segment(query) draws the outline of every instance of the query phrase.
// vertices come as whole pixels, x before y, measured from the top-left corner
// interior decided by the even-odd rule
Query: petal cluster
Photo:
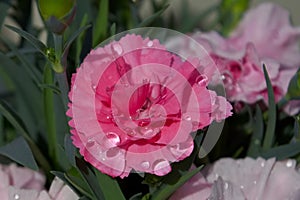
[[[72,118],[69,123],[73,130],[71,130],[74,145],[78,147],[85,159],[102,172],[114,177],[126,177],[132,169],[136,171],[150,173],[158,175],[165,175],[171,171],[170,162],[180,161],[190,155],[193,149],[193,139],[190,133],[208,126],[213,120],[220,121],[231,115],[231,106],[224,97],[219,96],[213,91],[207,89],[208,77],[199,70],[202,61],[191,59],[184,60],[169,51],[157,40],[143,39],[140,35],[127,34],[118,41],[114,41],[104,46],[91,51],[72,78],[72,86],[69,95],[70,102],[67,114]]]
[[[300,173],[295,169],[296,161],[293,160],[281,161],[276,162],[275,158],[265,160],[261,158],[256,159],[248,158],[236,160],[229,158],[225,158],[219,160],[211,166],[207,167],[202,175],[199,173],[177,191],[173,195],[170,199],[175,200],[179,199],[184,200],[220,199],[223,200],[243,200],[270,199],[279,200],[283,199],[296,200],[300,198]]]
[[[0,199],[3,200],[64,200],[73,200],[78,199],[78,196],[72,191],[70,187],[66,186],[59,178],[55,178],[52,183],[49,191],[44,190],[44,186],[47,179],[40,173],[27,168],[19,167],[14,164],[8,165],[10,166],[0,165]]]
[[[215,32],[205,33],[195,33],[191,36],[205,47],[214,58],[218,66],[223,78],[228,98],[232,101],[236,102],[240,101],[252,104],[262,99],[266,105],[268,101],[267,96],[267,89],[262,68],[263,64],[265,64],[272,83],[276,101],[278,101],[287,93],[288,84],[292,77],[296,72],[300,65],[300,52],[299,47],[300,27],[292,27],[290,21],[288,11],[275,4],[269,3],[263,3],[257,7],[248,11],[236,29],[231,34],[228,38],[224,38]],[[292,110],[290,106],[286,111],[291,114],[299,111],[299,107],[293,107]]]

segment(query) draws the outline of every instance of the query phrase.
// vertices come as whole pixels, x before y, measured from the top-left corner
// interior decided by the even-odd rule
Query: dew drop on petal
[[[87,143],[86,144],[87,149],[88,148],[94,146],[95,144],[95,140],[93,139],[88,139]]]
[[[169,172],[169,170],[170,166],[168,161],[164,160],[158,160],[154,166],[154,173],[157,175],[162,175],[160,176],[164,175]]]
[[[140,129],[140,133],[143,135],[148,136],[146,135],[150,135],[154,132],[152,128],[146,127],[141,127]]]
[[[112,46],[112,47],[115,52],[119,55],[121,55],[123,52],[122,46],[119,44],[117,43]]]
[[[110,144],[114,146],[118,146],[116,145],[120,144],[121,141],[119,135],[113,132],[108,132],[107,134],[106,132],[106,137]]]
[[[153,41],[149,41],[147,44],[148,47],[152,47],[153,45]]]
[[[16,200],[19,200],[20,199],[20,195],[18,194],[14,194],[14,197],[12,197]]]
[[[183,117],[183,119],[187,121],[191,121],[192,119],[193,118],[189,115],[185,114]]]
[[[294,166],[293,165],[294,163],[292,162],[294,161],[289,159],[286,163],[286,167],[290,168]]]
[[[197,77],[196,82],[198,85],[203,87],[207,86],[208,82],[208,77],[205,75],[201,75]]]
[[[265,167],[265,162],[261,162],[261,167]]]
[[[244,186],[242,185],[239,187],[242,189],[244,189]]]
[[[106,152],[106,158],[113,158],[119,155],[120,151],[121,150],[117,147],[118,148],[112,148],[107,151]]]
[[[229,185],[226,181],[224,184],[224,188],[226,191],[229,187]]]
[[[227,85],[231,85],[233,83],[232,76],[230,73],[230,72],[225,71],[222,75],[221,78],[222,79],[224,84]]]
[[[256,185],[257,183],[257,181],[253,181],[253,184]]]
[[[149,169],[150,165],[151,164],[147,161],[145,161],[141,163],[141,167],[144,169]]]

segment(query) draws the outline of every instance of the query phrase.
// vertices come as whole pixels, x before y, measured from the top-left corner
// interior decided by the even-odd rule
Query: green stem
[[[57,164],[58,160],[57,148],[56,127],[55,123],[54,106],[53,92],[51,88],[44,88],[43,92],[44,108],[45,117],[46,121],[46,125],[48,141],[48,152],[50,156],[54,161],[55,165]],[[53,85],[53,77],[51,68],[46,64],[44,71],[44,84],[49,85]]]

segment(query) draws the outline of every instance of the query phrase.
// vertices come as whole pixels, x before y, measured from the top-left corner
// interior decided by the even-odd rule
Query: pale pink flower
[[[44,189],[44,185],[46,181],[45,177],[40,173],[24,167],[19,167],[14,164],[11,164],[7,166],[3,165],[0,165],[0,199],[3,200],[64,200],[75,200],[79,197],[67,186],[63,182],[57,178],[55,178],[51,185],[49,192]]]
[[[193,149],[193,139],[190,132],[206,127],[214,120],[220,121],[231,114],[231,106],[224,97],[217,96],[215,92],[207,89],[208,78],[197,70],[200,61],[190,60],[183,61],[179,57],[169,52],[156,40],[144,39],[140,36],[134,35],[126,35],[118,41],[114,41],[104,47],[93,50],[86,58],[77,72],[72,78],[72,86],[69,96],[71,101],[67,115],[72,118],[70,123],[73,142],[85,159],[102,172],[114,177],[119,176],[123,178],[127,176],[131,170],[159,175],[165,175],[171,171],[170,162],[180,161],[190,155]]]
[[[267,90],[263,72],[262,65],[265,64],[271,80],[275,94],[276,101],[278,101],[286,94],[289,82],[297,70],[300,65],[300,52],[299,47],[300,27],[292,27],[290,23],[288,11],[275,4],[269,3],[263,3],[257,7],[248,11],[237,28],[228,38],[224,38],[215,32],[205,33],[196,33],[191,36],[206,48],[209,53],[214,57],[220,70],[223,75],[227,96],[232,101],[242,101],[248,103],[253,103],[263,99],[267,105]],[[291,114],[291,112],[295,113],[299,111],[299,107],[294,107],[292,111],[290,106],[286,111]]]
[[[211,166],[208,166],[205,170],[204,175],[200,174],[195,175],[192,179],[180,188],[171,196],[170,200],[200,200],[204,199],[215,200],[215,199],[222,200],[281,200],[283,199],[296,200],[300,199],[300,174],[295,169],[296,161],[293,160],[281,161],[276,162],[274,158],[266,160],[259,158],[255,160],[251,158],[248,158],[236,160],[229,158],[225,158],[217,161]]]

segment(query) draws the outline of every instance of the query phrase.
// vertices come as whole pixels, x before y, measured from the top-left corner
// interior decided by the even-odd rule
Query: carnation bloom
[[[78,199],[78,196],[67,186],[60,180],[57,178],[55,178],[51,185],[49,192],[44,189],[44,185],[46,180],[44,176],[40,173],[27,168],[22,167],[18,167],[14,164],[10,164],[12,165],[6,166],[0,165],[0,199],[3,200],[19,200],[17,199],[24,200],[73,200]]]
[[[193,178],[180,188],[171,196],[170,200],[204,200],[208,199],[235,200],[258,200],[262,199],[271,200],[281,200],[283,199],[296,200],[300,199],[300,176],[299,172],[295,170],[296,161],[292,160],[282,161],[275,162],[275,158],[265,160],[261,158],[256,159],[248,158],[236,160],[229,158],[217,160],[212,166],[208,166],[203,174],[196,174]]]
[[[268,3],[264,3],[259,6],[247,12],[237,28],[228,38],[224,38],[215,32],[205,33],[196,33],[191,36],[200,43],[204,45],[209,52],[214,57],[218,67],[223,76],[227,97],[233,102],[241,101],[252,104],[262,99],[267,105],[267,90],[262,65],[265,64],[272,83],[276,101],[278,101],[286,94],[289,82],[297,70],[300,65],[300,52],[299,48],[300,28],[291,26],[289,19],[289,12],[276,4]],[[294,113],[300,110],[295,106],[296,111],[286,110],[289,113]]]
[[[100,47],[90,52],[72,79],[72,86],[69,96],[71,102],[67,114],[72,118],[70,123],[73,142],[85,159],[102,172],[114,177],[126,177],[132,169],[141,172],[145,172],[160,175],[165,175],[171,171],[170,162],[180,161],[190,155],[193,149],[193,139],[190,134],[193,131],[206,127],[214,120],[220,121],[231,114],[231,106],[224,97],[217,96],[215,92],[207,89],[208,77],[199,72],[200,61],[193,59],[184,61],[176,55],[169,52],[156,40],[145,39],[137,35],[126,35],[118,41],[114,41],[102,48]]]

